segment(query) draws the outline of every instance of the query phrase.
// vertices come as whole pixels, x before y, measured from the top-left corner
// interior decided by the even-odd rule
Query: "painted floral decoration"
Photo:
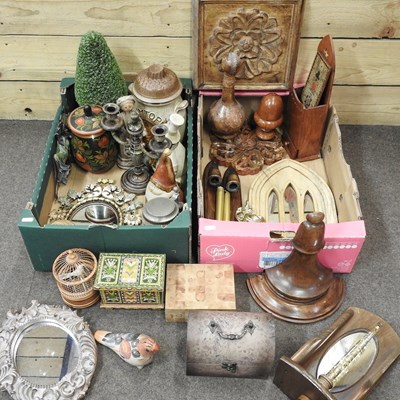
[[[209,53],[220,70],[222,58],[229,52],[235,52],[240,56],[242,63],[237,72],[236,78],[241,79],[251,79],[263,73],[270,73],[274,64],[277,63],[282,52],[281,46],[282,40],[282,34],[276,18],[268,16],[266,12],[260,11],[256,9],[248,10],[241,8],[227,17],[220,20],[209,39]]]

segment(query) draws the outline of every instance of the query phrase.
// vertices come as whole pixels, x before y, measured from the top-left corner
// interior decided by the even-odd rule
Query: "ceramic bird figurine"
[[[159,351],[160,347],[155,340],[144,334],[122,333],[114,333],[101,330],[97,330],[94,335],[96,341],[111,349],[121,357],[127,363],[141,369],[146,365],[150,364],[153,360],[154,353]]]

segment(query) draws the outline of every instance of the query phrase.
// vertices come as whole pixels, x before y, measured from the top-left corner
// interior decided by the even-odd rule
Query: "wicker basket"
[[[53,263],[52,272],[64,302],[69,306],[76,308],[86,308],[96,303],[99,299],[99,293],[93,287],[95,279],[97,266],[97,259],[90,251],[80,248],[74,248],[65,251],[58,256]]]

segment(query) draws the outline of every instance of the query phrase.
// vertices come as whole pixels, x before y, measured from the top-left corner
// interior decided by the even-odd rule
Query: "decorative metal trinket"
[[[111,132],[116,142],[118,143],[119,149],[117,160],[118,167],[122,169],[128,169],[134,166],[134,162],[130,150],[130,145],[131,139],[127,129],[129,124],[134,124],[139,125],[139,128],[133,129],[135,131],[144,125],[138,115],[138,111],[134,109],[134,100],[132,95],[119,97],[116,104],[120,110],[119,117],[122,122],[122,126],[119,128]]]
[[[140,195],[145,193],[146,187],[149,181],[150,177],[149,167],[146,165],[143,138],[144,127],[138,113],[131,113],[131,121],[128,125],[126,130],[128,138],[129,146],[128,154],[130,154],[132,161],[132,167],[125,172],[121,177],[121,186],[128,192]]]
[[[149,141],[148,146],[150,150],[150,156],[153,160],[154,169],[156,164],[156,163],[165,149],[171,149],[172,145],[171,139],[167,138],[168,130],[168,126],[165,124],[161,124],[155,125],[151,128],[152,139]]]
[[[79,223],[110,223],[120,225],[140,225],[142,221],[138,210],[144,205],[137,200],[135,195],[126,193],[119,187],[115,185],[113,180],[107,179],[99,179],[96,183],[87,185],[80,193],[74,190],[69,190],[66,196],[57,198],[60,208],[51,211],[49,215],[49,223],[56,223],[67,220]]]

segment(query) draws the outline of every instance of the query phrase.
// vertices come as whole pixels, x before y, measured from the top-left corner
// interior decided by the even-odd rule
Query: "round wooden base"
[[[88,297],[84,299],[76,300],[70,298],[62,295],[62,296],[64,303],[70,307],[78,309],[87,308],[93,305],[99,301],[100,297],[98,291],[93,291],[93,293]]]
[[[277,318],[285,321],[302,324],[316,322],[326,318],[334,313],[340,306],[343,301],[345,289],[344,281],[340,278],[335,277],[326,293],[322,296],[316,299],[312,299],[307,301],[301,301],[286,297],[276,291],[269,281],[265,274],[261,274],[254,277],[247,279],[246,283],[249,291],[256,302],[261,308],[270,313]]]

